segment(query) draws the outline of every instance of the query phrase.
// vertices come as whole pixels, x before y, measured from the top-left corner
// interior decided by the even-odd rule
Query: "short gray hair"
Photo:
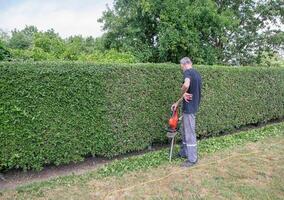
[[[192,64],[192,62],[190,58],[188,57],[184,57],[180,60],[180,64]]]

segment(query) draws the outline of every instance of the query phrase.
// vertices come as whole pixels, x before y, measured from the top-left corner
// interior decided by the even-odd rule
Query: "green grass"
[[[141,171],[145,171],[149,169],[156,168],[160,166],[166,166],[169,164],[168,159],[168,149],[163,149],[158,151],[146,153],[146,154],[123,159],[121,160],[116,160],[100,168],[95,171],[91,172],[81,175],[73,175],[56,178],[48,181],[38,182],[23,186],[17,187],[16,191],[19,195],[22,193],[29,193],[39,195],[45,190],[60,187],[74,185],[83,185],[92,180],[102,180],[107,177],[120,177],[130,172]],[[242,146],[247,143],[252,142],[256,142],[262,139],[277,136],[284,136],[284,122],[281,123],[270,125],[264,127],[251,130],[247,131],[240,132],[235,134],[201,140],[198,144],[198,149],[200,158],[210,155],[214,155],[213,153],[222,151],[227,149],[231,149],[237,146]],[[182,161],[180,159],[176,159],[170,164],[173,165],[180,163]],[[177,185],[176,190],[181,190]],[[216,180],[222,181],[222,179],[218,179]],[[177,148],[174,150],[177,151]]]
[[[180,160],[169,164],[162,164],[157,167],[151,167],[146,170],[138,170],[126,173],[122,176],[117,176],[93,177],[88,179],[83,179],[67,183],[61,184],[57,184],[56,187],[43,187],[31,190],[8,190],[0,192],[0,199],[24,199],[35,200],[44,199],[130,199],[232,199],[282,199],[284,192],[284,159],[283,155],[284,147],[284,133],[282,129],[282,134],[274,134],[265,136],[253,141],[249,141],[237,146],[235,145],[231,148],[226,147],[220,151],[218,150],[213,153],[204,153],[198,164],[192,168],[179,168]]]

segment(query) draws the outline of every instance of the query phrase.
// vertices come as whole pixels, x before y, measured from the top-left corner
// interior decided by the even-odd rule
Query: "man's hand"
[[[184,92],[183,97],[186,102],[190,102],[188,101],[192,100],[192,94],[186,93],[185,94]]]
[[[178,105],[178,103],[175,103],[171,106],[171,110],[174,111],[177,109]]]
[[[188,101],[192,100],[192,94],[188,93],[184,93],[182,97],[175,103],[171,106],[171,110],[174,111],[176,110],[179,104],[182,100],[183,99],[185,99],[186,102],[190,102]]]

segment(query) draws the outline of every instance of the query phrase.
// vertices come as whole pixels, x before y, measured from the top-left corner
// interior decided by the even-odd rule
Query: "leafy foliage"
[[[115,50],[111,49],[110,51],[103,52],[97,51],[90,54],[83,54],[78,57],[78,60],[83,61],[90,61],[102,63],[136,63],[138,60],[131,54],[126,52],[122,53],[120,53]]]
[[[280,29],[284,19],[282,0],[271,1],[267,0],[262,1],[248,0],[244,1],[236,0],[186,0],[182,1],[170,0],[115,0],[114,5],[112,9],[108,8],[104,13],[103,17],[98,21],[103,23],[105,32],[104,39],[105,49],[113,48],[121,50],[127,50],[131,52],[142,61],[161,62],[169,61],[176,62],[183,56],[188,55],[192,58],[195,63],[204,64],[231,64],[238,65],[259,64],[259,56],[264,52],[274,52],[283,49],[283,31]]]
[[[181,79],[181,74],[177,65],[167,64],[136,64],[128,65],[98,64],[74,62],[13,62],[7,63],[3,61],[0,65],[0,119],[1,123],[0,136],[2,140],[0,144],[0,169],[20,168],[29,169],[41,169],[43,165],[52,163],[59,164],[82,160],[85,155],[100,155],[110,157],[132,151],[136,151],[144,149],[153,143],[161,143],[166,141],[164,129],[166,127],[170,106],[178,96]],[[246,67],[238,68],[197,66],[204,80],[203,89],[203,97],[200,111],[197,117],[197,132],[199,137],[206,137],[235,129],[244,125],[257,123],[284,117],[284,73],[283,68],[254,68]]]
[[[16,30],[16,29],[12,31],[12,36],[9,41],[9,47],[16,49],[27,49],[31,47],[32,45],[33,38],[34,34],[38,32],[37,28],[34,26],[27,26],[22,30]]]
[[[45,31],[38,31],[35,26],[27,26],[22,30],[13,30],[11,38],[4,32],[0,30],[0,60],[27,61],[42,61],[46,60],[50,61],[61,60],[70,60],[74,61],[79,60],[86,61],[90,61],[98,63],[111,63],[115,62],[120,63],[133,63],[138,61],[138,59],[128,52],[120,52],[114,49],[106,50],[102,44],[103,38],[95,38],[91,37],[84,38],[81,36],[72,36],[66,39],[63,39],[52,29]]]
[[[5,60],[9,60],[11,56],[10,52],[5,48],[4,44],[5,43],[1,41],[1,38],[0,41],[0,61]]]
[[[281,58],[279,54],[276,54],[264,52],[264,53],[260,55],[260,64],[261,66],[270,67],[284,67],[284,59]]]

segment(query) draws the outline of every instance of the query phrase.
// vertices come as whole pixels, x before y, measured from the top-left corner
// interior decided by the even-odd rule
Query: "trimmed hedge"
[[[169,108],[179,95],[182,75],[178,65],[170,64],[101,65],[89,63],[59,62],[7,63],[0,63],[0,139],[0,170],[13,168],[34,169],[40,169],[47,164],[59,164],[82,160],[84,156],[92,154],[110,157],[132,151],[140,150],[155,142],[166,142],[165,133],[162,129],[166,126],[169,115]],[[244,67],[240,68],[226,67],[213,67],[197,66],[203,78],[202,104],[197,119],[197,135],[205,137],[234,129],[245,125],[284,117],[284,70],[280,68],[256,68]]]

